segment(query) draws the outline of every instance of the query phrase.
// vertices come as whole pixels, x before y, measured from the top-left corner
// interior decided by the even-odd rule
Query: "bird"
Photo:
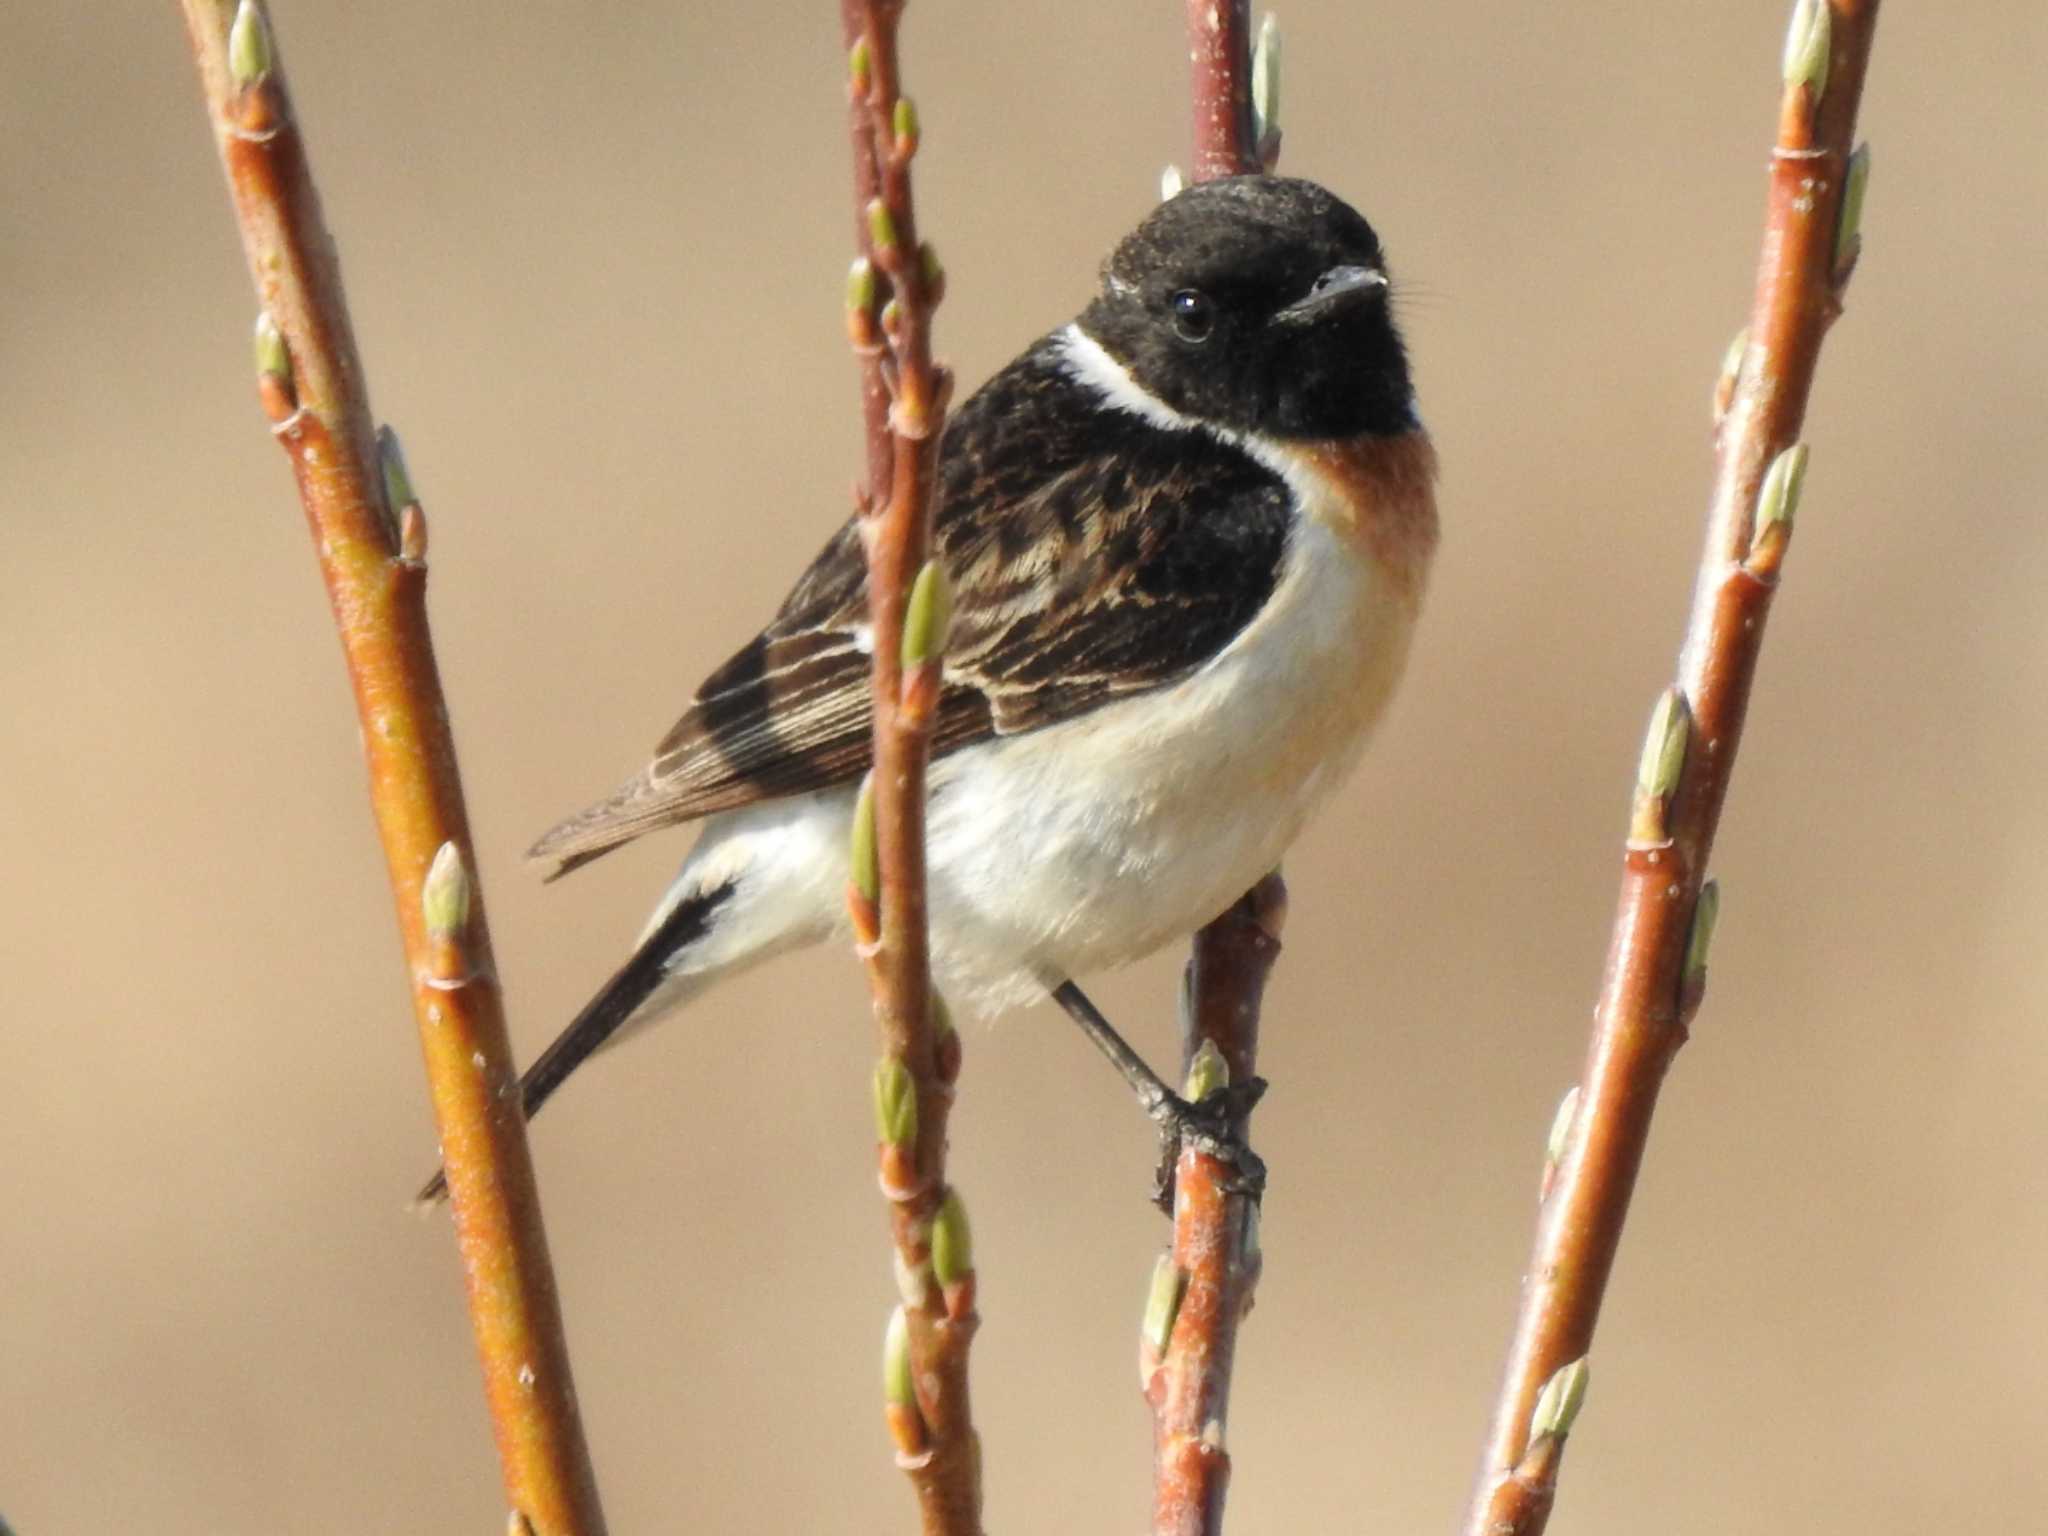
[[[950,414],[939,445],[931,548],[950,576],[955,602],[931,744],[927,831],[932,976],[954,1013],[982,1018],[1053,996],[1113,1053],[1076,978],[1123,965],[1193,932],[1266,874],[1350,772],[1401,679],[1437,538],[1436,454],[1419,417],[1381,241],[1364,217],[1319,183],[1256,173],[1195,183],[1157,206],[1114,249],[1078,318],[1043,335]],[[872,760],[866,567],[856,514],[827,543],[759,634],[709,675],[645,767],[620,789],[544,834],[529,853],[560,875],[653,830],[698,821],[701,831],[624,963],[522,1077],[522,1104],[530,1117],[584,1060],[760,960],[850,933],[844,902],[856,791]]]

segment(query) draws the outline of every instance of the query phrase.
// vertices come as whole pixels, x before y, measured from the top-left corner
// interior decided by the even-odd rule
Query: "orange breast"
[[[1365,435],[1335,442],[1291,444],[1286,450],[1297,486],[1308,501],[1311,515],[1319,516],[1356,543],[1381,566],[1398,589],[1412,601],[1418,600],[1439,535],[1434,493],[1438,459],[1428,436],[1420,429],[1393,437]]]

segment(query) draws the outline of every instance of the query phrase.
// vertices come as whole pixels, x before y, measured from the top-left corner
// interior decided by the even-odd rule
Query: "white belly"
[[[1114,704],[1076,721],[965,750],[934,766],[929,826],[934,965],[942,986],[969,1009],[1004,1009],[1042,995],[1046,984],[1129,962],[1207,922],[1276,865],[1310,813],[1347,776],[1399,678],[1413,625],[1415,604],[1339,534],[1310,520],[1297,531],[1279,591],[1267,608],[1217,660],[1175,686]]]

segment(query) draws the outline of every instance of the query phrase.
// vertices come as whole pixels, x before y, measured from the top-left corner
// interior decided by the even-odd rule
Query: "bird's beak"
[[[1341,310],[1348,309],[1363,301],[1383,295],[1388,285],[1387,274],[1376,268],[1346,264],[1330,269],[1319,276],[1306,297],[1273,315],[1273,323],[1286,327],[1312,325]]]

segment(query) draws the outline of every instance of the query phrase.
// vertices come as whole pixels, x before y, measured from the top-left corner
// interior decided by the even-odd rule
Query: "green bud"
[[[945,273],[932,244],[928,241],[921,243],[919,253],[921,274],[927,293],[935,297],[944,290]]]
[[[1860,228],[1871,163],[1870,145],[1866,142],[1855,149],[1848,162],[1834,250],[1834,264],[1838,273],[1852,260],[1860,248]]]
[[[915,1406],[915,1399],[907,1311],[901,1305],[892,1311],[885,1332],[882,1365],[884,1400],[892,1406],[905,1407]]]
[[[1702,885],[1695,907],[1684,960],[1683,977],[1686,983],[1696,983],[1705,975],[1712,938],[1717,921],[1720,901],[1717,881],[1710,879]]]
[[[376,437],[382,480],[387,506],[394,515],[418,500],[412,484],[399,440],[393,428],[385,424],[379,428]]]
[[[878,281],[873,262],[863,255],[852,262],[848,273],[846,287],[846,302],[849,310],[865,313],[873,312],[878,294]]]
[[[878,255],[895,250],[898,239],[896,227],[891,211],[882,199],[876,198],[869,202],[866,212],[871,245]]]
[[[1768,535],[1779,529],[1788,534],[1795,518],[1802,491],[1808,456],[1807,446],[1802,443],[1794,445],[1777,456],[1768,469],[1759,492],[1752,532],[1752,550],[1762,547]]]
[[[934,558],[926,562],[915,579],[906,607],[902,643],[902,662],[906,670],[920,666],[942,655],[946,646],[953,610],[952,584],[941,562]]]
[[[293,376],[289,349],[269,312],[259,312],[254,328],[254,355],[257,374],[274,374],[288,380]]]
[[[935,1041],[943,1041],[957,1031],[948,1005],[943,995],[935,987],[930,991],[929,1014],[931,1031]]]
[[[274,67],[273,47],[267,20],[257,0],[241,0],[228,33],[228,61],[231,78],[238,88],[246,88],[255,84],[270,74]]]
[[[856,889],[870,902],[879,902],[880,878],[873,782],[871,773],[862,783],[853,813],[850,846],[850,878]]]
[[[467,926],[471,911],[472,885],[462,855],[453,840],[442,844],[432,861],[421,890],[422,913],[429,935],[438,940],[449,940],[459,937]]]
[[[1254,120],[1254,144],[1260,144],[1279,128],[1282,54],[1280,29],[1275,15],[1268,13],[1263,19],[1254,45],[1252,63],[1252,93]]]
[[[930,1239],[930,1249],[933,1272],[941,1286],[952,1286],[973,1272],[971,1233],[963,1203],[955,1190],[949,1189],[933,1221]]]
[[[1199,1103],[1214,1092],[1228,1086],[1230,1079],[1230,1070],[1227,1062],[1213,1040],[1204,1038],[1191,1059],[1184,1086],[1184,1095],[1191,1103]]]
[[[1531,1442],[1546,1436],[1564,1437],[1568,1435],[1583,1404],[1589,1377],[1587,1358],[1581,1357],[1555,1372],[1542,1389],[1531,1418],[1530,1437]]]
[[[849,53],[849,73],[852,84],[859,91],[865,93],[869,86],[871,66],[871,55],[867,39],[864,35],[854,43]]]
[[[1142,1336],[1157,1354],[1165,1354],[1185,1291],[1188,1277],[1175,1263],[1172,1254],[1161,1254],[1153,1270],[1141,1327]]]
[[[905,146],[914,150],[920,138],[920,122],[914,102],[910,97],[899,97],[892,112],[892,131],[900,147]]]
[[[1546,1149],[1547,1160],[1553,1167],[1561,1163],[1575,1122],[1582,1095],[1582,1087],[1575,1084],[1560,1101],[1547,1138]]]
[[[1639,767],[1638,784],[1647,793],[1665,798],[1675,791],[1683,764],[1690,725],[1690,714],[1684,694],[1674,686],[1666,690],[1654,710]]]
[[[1665,690],[1653,712],[1639,764],[1635,803],[1630,836],[1637,843],[1660,843],[1668,837],[1667,817],[1668,801],[1677,788],[1691,732],[1691,713],[1683,693],[1675,687]]]
[[[1783,54],[1782,75],[1787,89],[1806,84],[1817,105],[1827,84],[1831,45],[1831,10],[1827,0],[1795,0]]]
[[[892,1055],[883,1057],[877,1064],[873,1076],[873,1098],[878,1140],[891,1145],[908,1145],[916,1139],[918,1125],[918,1108],[915,1082],[901,1058]]]

